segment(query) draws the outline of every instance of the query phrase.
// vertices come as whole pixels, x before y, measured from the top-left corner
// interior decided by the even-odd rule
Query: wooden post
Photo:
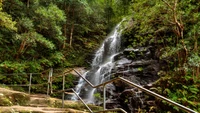
[[[104,85],[103,88],[103,109],[106,110],[106,85]]]
[[[62,95],[62,108],[64,108],[64,101],[65,91],[64,93],[65,87],[65,74],[63,72],[63,82]]]
[[[49,96],[49,92],[50,82],[50,77],[51,69],[49,72],[48,81],[47,92],[47,96]]]
[[[52,84],[52,80],[53,72],[53,68],[51,68],[50,73],[50,93],[52,94],[53,93]]]
[[[32,77],[32,73],[30,73],[30,77],[29,84],[29,95],[31,91],[31,87]]]

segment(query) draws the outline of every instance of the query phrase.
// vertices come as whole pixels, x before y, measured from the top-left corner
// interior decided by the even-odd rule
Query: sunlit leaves
[[[40,34],[39,34],[36,32],[26,32],[28,33],[16,34],[16,35],[15,39],[18,40],[22,40],[20,41],[26,40],[26,44],[30,46],[34,47],[38,46],[36,45],[39,44],[46,48],[53,49],[55,49],[55,46],[52,41],[49,40],[44,37]]]
[[[16,22],[12,20],[12,17],[5,12],[2,11],[2,1],[0,1],[0,27],[4,27],[11,30],[15,30],[16,32],[17,28],[15,26]]]
[[[27,67],[25,64],[17,62],[7,61],[3,61],[5,62],[0,63],[0,68],[6,70],[17,73],[18,72],[23,72]]]
[[[46,48],[53,49],[55,48],[55,46],[52,41],[51,41],[47,39],[41,35],[36,33],[35,35],[36,35],[35,39],[37,42],[38,43],[39,43],[46,47]]]
[[[18,30],[21,32],[25,32],[26,31],[33,30],[34,25],[32,20],[29,18],[26,17],[24,18],[19,19],[18,24],[17,22]]]
[[[43,7],[39,7],[35,12],[41,16],[42,18],[40,19],[44,19],[48,21],[46,22],[50,22],[59,21],[57,22],[61,21],[65,21],[65,16],[63,15],[65,15],[63,11],[59,9],[56,5],[50,4],[47,8]]]
[[[0,26],[3,27],[7,28],[8,29],[15,30],[16,32],[17,28],[15,26],[16,22],[12,21],[11,17],[7,14],[3,12],[0,12]]]
[[[60,30],[60,28],[55,25],[59,24],[60,22],[64,22],[65,20],[65,15],[63,11],[59,9],[56,5],[50,4],[47,8],[45,7],[40,7],[35,11],[37,15],[38,13],[39,18],[37,19],[41,20],[39,22],[41,23],[37,26],[41,29],[47,29],[45,30],[52,28],[56,30],[54,31],[58,30],[58,29],[59,28],[59,30],[59,31],[56,31],[60,34],[62,34]]]
[[[193,66],[200,67],[200,57],[198,53],[196,53],[192,54],[188,59],[188,62],[190,66]]]
[[[43,57],[43,58],[39,60],[40,61],[36,63],[39,63],[39,66],[44,65],[42,66],[48,67],[52,67],[54,65],[53,61],[50,60]]]
[[[84,5],[85,9],[89,15],[90,14],[93,12],[87,1],[88,0],[78,0],[80,3]]]
[[[66,17],[64,11],[58,8],[57,5],[53,4],[50,4],[46,7],[40,7],[35,10],[35,13],[39,16],[35,17],[38,19],[36,20],[38,29],[35,30],[43,34],[44,38],[42,38],[39,36],[41,38],[36,39],[39,40],[44,44],[47,44],[46,47],[49,45],[49,48],[53,49],[54,48],[54,44],[61,43],[63,43],[64,37],[62,35],[62,29],[61,25],[66,21]],[[54,40],[56,40],[59,42],[54,42]]]
[[[58,52],[56,52],[52,54],[51,55],[50,57],[51,61],[55,63],[56,64],[62,64],[64,62],[65,58],[63,54],[63,53],[56,51]]]
[[[168,58],[174,55],[174,57],[177,53],[177,52],[181,50],[181,49],[180,45],[179,47],[168,47],[164,48],[163,54],[162,54],[160,58],[163,59],[164,58]]]

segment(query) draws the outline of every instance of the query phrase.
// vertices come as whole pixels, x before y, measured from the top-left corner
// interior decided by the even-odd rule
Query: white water
[[[123,30],[119,30],[119,29],[121,22],[114,28],[114,29],[112,33],[107,37],[99,49],[96,53],[91,66],[92,68],[83,75],[86,79],[87,79],[94,85],[98,85],[110,79],[110,74],[112,69],[114,65],[114,60],[113,62],[114,56],[116,56],[117,55],[120,49],[121,42],[120,39],[121,31]],[[75,89],[78,94],[89,103],[94,103],[94,94],[96,89],[95,89],[91,87],[81,78],[78,83],[78,84]],[[73,95],[72,100],[76,100],[77,99],[75,95],[74,97]]]

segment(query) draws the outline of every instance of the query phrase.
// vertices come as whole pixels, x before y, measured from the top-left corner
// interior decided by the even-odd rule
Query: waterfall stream
[[[115,56],[119,53],[120,49],[121,42],[120,39],[121,32],[120,27],[121,21],[114,29],[109,36],[105,39],[103,43],[96,53],[92,63],[91,68],[90,70],[83,74],[84,77],[90,81],[93,85],[97,85],[102,83],[110,79],[110,74],[112,69],[114,65],[114,60],[113,62],[114,56]],[[96,89],[95,89],[90,86],[81,78],[78,83],[78,84],[75,89],[78,94],[89,103],[94,103],[94,94]],[[74,96],[73,95],[72,100],[76,100],[76,96]]]

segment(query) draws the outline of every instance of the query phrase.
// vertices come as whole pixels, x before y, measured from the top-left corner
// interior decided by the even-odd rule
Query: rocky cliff
[[[115,57],[115,63],[116,61],[115,67],[112,71],[112,78],[119,77],[119,76],[127,79],[135,83],[143,86],[146,88],[150,89],[152,86],[153,82],[155,82],[159,77],[158,73],[164,63],[158,59],[157,50],[157,48],[153,46],[149,46],[147,47],[143,47],[124,49],[125,50]],[[152,111],[156,109],[154,98],[155,97],[149,97],[151,96],[145,94],[141,91],[122,82],[118,81],[112,84],[108,84],[107,87],[107,108],[114,108],[118,107],[122,108],[131,113],[136,113],[134,112],[141,110],[139,109],[144,109],[147,111]]]

